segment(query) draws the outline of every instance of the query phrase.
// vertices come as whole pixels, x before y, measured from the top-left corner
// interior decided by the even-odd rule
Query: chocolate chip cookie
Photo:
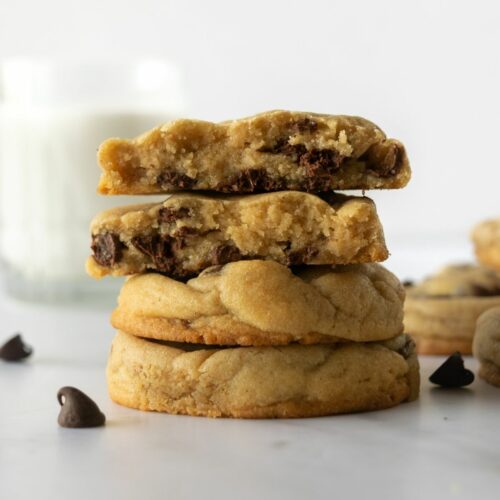
[[[107,369],[107,377],[110,396],[117,403],[137,409],[199,416],[249,418],[279,418],[306,417],[389,408],[405,401],[412,401],[418,397],[419,385],[418,361],[408,336],[402,335],[387,342],[305,346],[208,348],[203,345],[177,344],[147,340],[118,331],[113,343]]]
[[[128,279],[121,290],[117,307],[112,315],[112,324],[115,328],[137,336],[165,340],[208,344],[258,346],[283,345],[295,342],[306,344],[354,341],[359,342],[385,340],[399,335],[403,330],[403,311],[404,291],[398,279],[379,264],[366,264],[334,267],[328,266],[308,266],[292,270],[273,261],[254,260],[236,262],[210,268],[185,284],[157,273],[137,275]]]
[[[479,376],[491,384],[500,387],[500,306],[491,309],[483,313],[478,319],[473,344],[473,353],[480,363]]]
[[[405,331],[413,335],[417,343],[417,351],[422,354],[451,354],[456,351],[470,355],[477,318],[486,310],[500,304],[500,274],[487,268],[473,265],[453,265],[445,268],[435,275],[414,286],[407,287],[407,296],[405,304]]]
[[[381,129],[369,121],[358,117],[284,111],[272,111],[242,119],[217,123],[186,119],[171,121],[132,140],[110,139],[104,142],[99,149],[98,160],[103,170],[98,189],[102,194],[142,194],[192,190],[208,190],[226,193],[251,193],[288,190],[322,192],[341,189],[402,188],[409,182],[411,173],[405,149],[397,140],[387,138]]]
[[[98,278],[108,274],[127,275],[152,270],[177,278],[193,277],[208,267],[244,259],[271,259],[286,265],[363,263],[384,260],[388,255],[382,228],[373,202],[367,198],[330,195],[328,201],[307,193],[288,191],[248,196],[208,196],[186,193],[173,195],[163,203],[116,208],[99,214],[91,224],[93,256],[87,262],[88,273]]]
[[[474,244],[476,256],[480,263],[486,266],[500,270],[500,219],[495,219],[482,222],[474,228],[471,236]]]

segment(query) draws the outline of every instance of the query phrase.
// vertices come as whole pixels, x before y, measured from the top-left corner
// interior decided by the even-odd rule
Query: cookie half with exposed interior
[[[113,342],[107,369],[107,377],[110,396],[115,402],[135,409],[200,416],[248,418],[277,418],[310,417],[343,413],[385,409],[417,398],[419,390],[419,367],[411,339],[405,334],[386,342],[304,346],[264,347],[208,348],[204,345],[176,344],[148,340],[118,332]]]
[[[217,123],[188,119],[180,119],[164,124],[134,139],[109,139],[100,146],[98,160],[103,172],[97,189],[104,194],[144,194],[191,190],[208,190],[229,193],[251,193],[288,190],[315,192],[349,189],[401,188],[407,184],[412,174],[403,144],[394,139],[388,139],[382,130],[370,121],[359,117],[284,111],[271,111],[242,119]]]
[[[487,268],[473,265],[456,265],[446,267],[435,275],[430,277],[416,285],[407,287],[407,295],[405,303],[405,331],[413,335],[417,344],[418,353],[425,354],[447,355],[458,351],[464,354],[471,354],[472,344],[477,319],[486,310],[496,306],[500,306],[500,274]]]
[[[367,264],[344,266],[306,266],[294,270],[272,261],[253,260],[236,262],[210,268],[197,277],[184,283],[156,273],[136,275],[126,281],[119,296],[118,305],[112,315],[112,324],[115,328],[140,337],[191,343],[257,346],[284,345],[297,342],[302,344],[377,341],[391,338],[403,333],[403,312],[404,290],[398,279],[381,265]]]
[[[366,197],[351,197],[331,194],[327,200],[302,192],[287,191],[249,196],[210,196],[184,193],[173,195],[162,203],[115,208],[99,214],[91,225],[93,255],[88,259],[87,270],[94,277],[135,274],[147,271],[156,271],[179,279],[195,276],[208,267],[245,259],[270,259],[285,265],[362,263],[386,260],[388,255],[383,232],[374,203]]]
[[[473,354],[480,362],[479,376],[491,384],[500,387],[500,306],[491,309],[483,313],[478,319],[473,344]]]

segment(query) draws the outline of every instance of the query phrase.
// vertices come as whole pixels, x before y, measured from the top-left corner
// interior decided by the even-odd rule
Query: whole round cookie
[[[479,376],[491,384],[500,387],[500,307],[495,307],[483,313],[478,319],[473,344],[473,353],[480,363]]]
[[[484,267],[472,265],[453,265],[444,268],[435,275],[428,278],[417,285],[407,287],[407,297],[405,303],[405,313],[404,317],[405,331],[413,335],[417,344],[417,351],[421,354],[427,354],[446,355],[458,351],[464,354],[472,354],[472,343],[477,319],[484,311],[500,304],[500,275],[494,271]]]
[[[211,348],[204,346],[153,341],[118,332],[113,342],[107,369],[107,377],[110,396],[115,402],[135,409],[212,417],[261,418],[309,417],[341,413],[383,409],[417,398],[419,389],[419,368],[411,339],[403,334],[390,341],[375,343],[352,343],[310,346]]]
[[[112,314],[112,324],[115,328],[141,337],[184,342],[227,345],[284,345],[294,342],[306,344],[317,343],[333,343],[341,341],[377,341],[394,337],[403,332],[403,312],[404,290],[398,279],[378,263],[346,266],[309,266],[294,270],[272,261],[253,260],[236,262],[210,268],[185,284],[157,273],[136,275],[127,280],[122,289],[118,301],[118,306]]]
[[[474,227],[471,237],[474,244],[476,257],[481,264],[500,270],[500,218],[484,221]]]

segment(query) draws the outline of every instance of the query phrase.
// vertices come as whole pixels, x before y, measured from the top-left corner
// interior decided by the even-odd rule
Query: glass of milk
[[[95,193],[101,169],[96,164],[96,152],[100,142],[109,137],[132,137],[184,113],[184,101],[179,70],[173,65],[163,60],[115,61],[55,61],[8,60],[0,65],[0,239],[1,275],[5,288],[10,294],[23,299],[49,301],[92,299],[119,288],[121,280],[109,278],[96,282],[85,274],[84,265],[90,250],[89,222],[98,212],[114,206],[151,201],[152,197],[99,196]]]

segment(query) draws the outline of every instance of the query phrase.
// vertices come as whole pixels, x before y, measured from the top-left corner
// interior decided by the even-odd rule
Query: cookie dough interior
[[[151,269],[178,278],[195,275],[210,266],[243,259],[256,258],[271,259],[286,265],[317,264],[338,264],[381,261],[388,256],[382,228],[373,202],[367,198],[330,195],[327,201],[316,196],[300,192],[280,192],[249,196],[210,196],[184,193],[172,196],[161,204],[131,206],[114,209],[99,214],[92,223],[93,253],[87,267],[92,276],[99,277],[109,274],[119,275],[134,274]]]

